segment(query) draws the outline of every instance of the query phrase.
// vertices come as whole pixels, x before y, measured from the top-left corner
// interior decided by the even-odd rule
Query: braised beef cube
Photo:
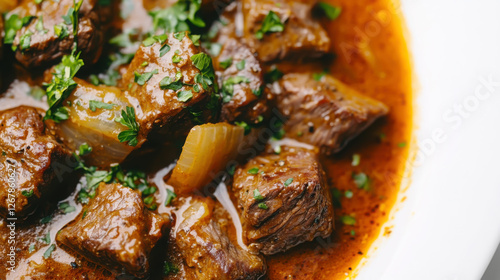
[[[115,120],[122,117],[122,111],[126,111],[126,108],[131,106],[122,91],[114,87],[102,86],[95,86],[80,79],[74,78],[77,84],[76,88],[66,100],[66,104],[71,104],[67,107],[69,114],[69,118],[59,124],[55,127],[56,134],[60,140],[73,150],[77,150],[83,144],[87,144],[92,148],[92,152],[88,156],[84,158],[87,165],[105,168],[114,163],[121,163],[135,147],[140,146],[145,139],[136,145],[131,147],[130,142],[120,142],[118,135],[129,128]]]
[[[27,68],[46,66],[57,62],[63,55],[71,53],[74,44],[73,27],[70,10],[74,7],[74,0],[46,0],[37,5],[34,1],[26,1],[8,14],[5,18],[16,17],[20,19],[29,19],[25,25],[17,32],[13,41],[13,46],[16,50],[16,59]],[[100,18],[98,14],[98,8],[97,0],[84,0],[80,8],[78,14],[78,31],[77,35],[78,51],[81,51],[81,57],[87,65],[95,63],[99,58],[102,51],[103,41],[103,31],[100,25]]]
[[[265,62],[281,59],[288,57],[317,57],[329,51],[330,45],[330,40],[328,35],[319,22],[313,19],[312,14],[312,9],[315,2],[283,0],[242,0],[244,23],[244,37],[249,46],[257,50],[260,59]]]
[[[329,76],[324,76],[320,81],[316,81],[311,74],[287,74],[280,80],[281,92],[276,96],[279,109],[288,119],[284,127],[287,136],[319,147],[323,153],[330,154],[340,151],[346,144],[374,122],[378,118],[388,113],[388,107],[382,103],[366,96],[359,94],[356,90]]]
[[[71,173],[73,169],[70,151],[57,142],[53,136],[46,134],[46,129],[42,119],[42,111],[35,108],[23,106],[0,112],[0,176],[5,179],[0,180],[0,214],[5,217],[15,217],[22,219],[31,214],[41,202],[58,189]]]
[[[181,213],[181,217],[177,217],[178,224],[175,227],[175,243],[184,261],[189,279],[258,279],[266,273],[266,267],[264,261],[261,257],[252,254],[231,241],[229,237],[223,232],[213,215],[214,207],[214,202],[209,198],[204,198],[195,197],[187,201],[183,207],[185,211]]]
[[[254,124],[262,122],[264,118],[268,116],[270,112],[269,103],[273,97],[267,89],[263,87],[263,71],[260,63],[250,48],[234,39],[229,39],[225,43],[220,54],[214,61],[221,88],[222,98],[223,102],[221,116],[221,120],[231,122],[236,120]]]
[[[56,238],[57,242],[68,247],[94,263],[101,265],[112,271],[129,273],[137,277],[144,277],[148,275],[150,254],[152,249],[161,237],[166,221],[158,215],[147,210],[139,192],[119,184],[107,184],[101,183],[97,189],[97,194],[74,220],[60,231]]]
[[[128,93],[134,105],[138,122],[141,129],[140,136],[153,141],[160,139],[164,141],[173,138],[173,134],[186,136],[190,129],[201,120],[209,121],[215,112],[213,106],[218,107],[218,99],[214,105],[214,71],[211,59],[208,55],[200,51],[200,47],[196,46],[186,31],[168,35],[162,35],[150,38],[141,45],[123,78],[123,84],[129,87]]]
[[[261,155],[251,160],[245,165],[237,169],[234,176],[233,188],[236,198],[248,246],[259,251],[264,254],[269,255],[284,251],[303,242],[312,240],[316,237],[327,237],[332,233],[334,216],[329,188],[326,183],[326,178],[315,151],[293,147],[283,147],[280,155],[272,153]]]

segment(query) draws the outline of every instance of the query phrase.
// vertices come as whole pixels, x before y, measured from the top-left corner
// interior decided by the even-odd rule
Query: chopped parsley
[[[336,7],[324,2],[320,2],[319,1],[318,6],[325,16],[330,20],[334,20],[337,18],[338,18],[341,13],[342,9],[340,7]]]
[[[84,143],[79,146],[79,156],[84,156],[90,154],[92,151],[92,147],[91,147],[86,143]]]
[[[154,31],[162,30],[167,33],[186,31],[190,31],[192,26],[201,28],[205,27],[205,23],[197,14],[201,6],[201,1],[197,0],[181,0],[168,8],[149,12],[149,14],[153,20]]]
[[[191,90],[187,90],[183,91],[180,91],[177,93],[177,97],[180,102],[186,102],[190,100],[193,96],[193,94]]]
[[[252,168],[247,171],[248,173],[249,174],[254,175],[258,174],[259,168],[255,167],[253,168]]]
[[[265,18],[260,29],[256,32],[255,37],[259,40],[263,38],[265,34],[276,32],[282,32],[284,29],[284,25],[279,17],[275,12],[272,11],[271,10]]]
[[[284,182],[284,186],[287,187],[293,182],[293,178],[289,178]]]
[[[341,217],[341,222],[345,225],[355,225],[356,221],[354,217],[347,215]]]
[[[164,264],[163,269],[163,273],[165,276],[171,274],[175,274],[179,272],[179,268],[177,267],[173,264],[169,262],[165,261]]]
[[[186,34],[185,32],[176,32],[178,33],[174,33],[173,36],[175,38],[180,41],[181,41],[185,38]]]
[[[370,188],[371,182],[369,178],[365,173],[361,172],[362,173],[353,173],[352,176],[356,185],[359,189],[363,189],[368,191]]]
[[[56,122],[60,122],[69,118],[68,109],[62,105],[63,101],[67,98],[76,87],[77,85],[73,78],[79,70],[84,65],[83,61],[79,57],[80,54],[75,54],[75,50],[73,50],[72,54],[63,56],[61,63],[60,63],[54,67],[55,71],[51,81],[47,86],[46,91],[49,108],[46,113],[44,120],[51,119]]]
[[[20,50],[25,50],[29,49],[29,48],[31,44],[31,37],[33,34],[32,32],[28,30],[21,36],[19,46]]]
[[[12,14],[5,20],[4,25],[4,29],[5,33],[4,38],[4,43],[7,44],[12,44],[16,36],[17,31],[18,31],[24,26],[28,25],[34,17],[32,16],[26,16],[22,18],[21,18],[16,14]]]
[[[28,190],[30,191],[24,190],[21,192],[23,196],[27,197],[28,198],[32,197],[34,193],[33,189]]]
[[[163,45],[160,49],[159,54],[160,52],[160,57],[162,57],[167,53],[170,51],[171,47],[167,44]]]
[[[174,78],[168,77],[168,76],[163,78],[160,82],[160,88],[163,90],[167,90],[169,89],[175,91],[180,90],[184,84],[181,82],[182,74],[181,72],[177,72]]]
[[[121,110],[121,118],[117,121],[129,129],[123,131],[119,133],[118,138],[119,142],[128,142],[128,145],[135,146],[139,143],[137,139],[139,131],[139,124],[136,122],[135,111],[133,107],[126,107],[126,110]]]
[[[353,154],[352,159],[351,165],[354,166],[358,166],[360,164],[360,160],[361,158],[359,154]]]
[[[172,62],[176,64],[181,62],[182,61],[182,57],[178,55],[180,54],[179,50],[176,50],[172,58]]]
[[[399,144],[398,142],[398,147],[401,148],[402,148],[406,147],[407,143],[405,142],[400,142]]]
[[[73,205],[72,207],[68,202],[63,202],[59,204],[58,207],[64,214],[70,213],[76,211],[76,209]]]
[[[276,82],[277,81],[283,77],[283,74],[278,68],[274,67],[271,70],[264,75],[264,80],[268,83]]]
[[[261,194],[258,189],[254,189],[253,194],[254,198],[256,201],[260,201],[264,200],[264,198]]]
[[[234,123],[238,126],[242,127],[244,130],[244,134],[247,135],[251,132],[251,126],[246,123],[246,122],[243,121],[239,122],[237,121]]]
[[[59,39],[63,39],[69,36],[69,31],[66,25],[62,23],[61,24],[55,25],[54,26],[54,32]]]
[[[136,71],[134,71],[134,82],[142,86],[146,83],[152,78],[154,74],[158,74],[158,70],[156,69],[152,70],[154,71],[149,72],[145,72],[141,74]]]
[[[258,208],[266,210],[268,209],[268,206],[263,202],[258,204]]]
[[[92,112],[96,112],[97,109],[105,109],[109,110],[116,106],[115,104],[111,104],[95,100],[90,100],[89,103],[89,108]]]
[[[147,38],[142,42],[144,46],[148,47],[152,45],[157,42],[158,42],[161,44],[162,44],[168,39],[168,35],[166,34],[162,34],[164,35],[155,35]]]
[[[46,259],[50,258],[52,253],[55,249],[55,244],[51,244],[45,252],[44,251],[43,257]]]
[[[35,26],[36,30],[44,34],[45,34],[49,31],[48,30],[44,28],[43,20],[43,16],[40,16],[37,21],[37,22]]]
[[[234,85],[242,83],[250,83],[250,81],[247,77],[241,76],[232,76],[223,81],[222,86],[222,90],[223,102],[225,103],[229,102],[232,98],[234,93]]]
[[[313,73],[313,79],[316,81],[320,81],[325,75],[329,73],[328,69],[326,69],[322,72],[318,73]]]
[[[245,60],[242,60],[237,63],[236,64],[236,68],[241,71],[242,70],[245,68],[246,62]]]
[[[350,190],[346,190],[344,193],[345,197],[349,199],[353,197],[353,192]]]
[[[40,238],[41,241],[47,244],[50,244],[51,243],[51,239],[50,232],[48,232],[43,236],[45,237]]]
[[[172,190],[168,189],[166,189],[167,193],[167,195],[165,201],[165,206],[171,205],[169,204],[173,201],[172,200],[176,198],[177,196]]]
[[[219,64],[221,68],[225,69],[229,68],[232,64],[232,59],[231,57],[225,60],[220,62]]]
[[[30,245],[28,249],[28,252],[31,253],[35,251],[35,244],[33,243],[31,244]]]

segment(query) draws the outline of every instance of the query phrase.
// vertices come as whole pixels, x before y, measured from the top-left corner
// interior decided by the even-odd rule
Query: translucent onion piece
[[[92,152],[85,158],[86,164],[101,167],[107,167],[113,163],[119,163],[125,159],[134,148],[125,143],[121,143],[118,139],[118,134],[127,128],[114,120],[121,116],[121,110],[126,108],[129,104],[119,89],[113,87],[99,86],[94,86],[84,81],[74,78],[79,85],[67,100],[72,106],[66,106],[69,110],[69,119],[60,123],[57,132],[62,141],[73,150],[77,150],[81,144],[86,143],[92,147]],[[102,102],[113,105],[111,109],[97,108],[93,111],[88,107],[91,100]]]
[[[212,181],[219,172],[225,169],[230,161],[235,158],[239,145],[243,138],[244,130],[242,127],[230,125],[226,123],[219,123],[217,124],[206,124],[193,127],[188,135],[180,157],[168,183],[175,188],[176,193],[185,194],[198,190]]]

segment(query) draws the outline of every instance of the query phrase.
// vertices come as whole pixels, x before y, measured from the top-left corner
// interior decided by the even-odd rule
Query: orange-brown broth
[[[330,158],[323,158],[323,163],[328,175],[330,185],[343,192],[350,189],[355,195],[350,199],[341,196],[342,209],[336,208],[336,230],[330,239],[319,239],[296,247],[284,253],[267,257],[268,279],[343,279],[351,275],[360,260],[364,256],[379,233],[395,202],[399,190],[403,172],[408,155],[408,145],[402,147],[397,144],[411,141],[412,117],[412,103],[411,76],[409,56],[403,34],[402,24],[396,9],[389,0],[330,0],[331,4],[342,7],[343,11],[340,17],[332,22],[324,21],[333,43],[332,51],[338,55],[332,64],[326,65],[315,62],[304,61],[304,65],[281,63],[278,67],[285,72],[300,71],[308,71],[321,72],[325,65],[332,74],[365,94],[382,101],[390,107],[390,112],[387,117],[379,121],[350,144],[344,151]],[[35,269],[39,276],[44,275],[48,279],[70,274],[77,278],[86,274],[88,277],[105,279],[114,278],[111,274],[86,262],[81,263],[77,274],[71,267],[69,258],[66,265],[61,265],[53,259],[45,261],[44,268]],[[45,226],[36,228],[30,227],[19,229],[21,251],[27,252],[28,246],[45,233]],[[352,178],[352,172],[364,172],[372,179],[371,191],[357,189]],[[19,99],[24,93],[11,94],[17,99],[2,97],[0,101],[1,110],[19,104]],[[356,218],[356,224],[352,226],[343,225],[338,221],[341,215],[350,215]],[[361,156],[360,166],[351,166],[352,156],[355,152]],[[20,253],[18,263],[27,259],[30,255]],[[5,226],[1,225],[0,235],[6,236]],[[38,241],[37,249],[45,247]],[[0,247],[0,253],[6,252],[6,248]],[[55,257],[61,253],[59,248],[55,252]],[[4,275],[5,270],[0,268],[0,275]],[[28,104],[37,104],[26,99]]]

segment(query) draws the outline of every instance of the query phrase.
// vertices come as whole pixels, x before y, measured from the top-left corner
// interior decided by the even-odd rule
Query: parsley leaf
[[[167,53],[170,51],[171,47],[167,44],[163,45],[160,49],[159,54],[160,52],[160,57],[162,57]]]
[[[255,167],[253,168],[252,168],[247,171],[249,173],[247,174],[256,175],[258,173],[259,169],[260,168]]]
[[[265,34],[269,33],[278,32],[282,32],[284,29],[284,25],[279,17],[275,12],[272,11],[271,10],[265,18],[260,29],[256,32],[255,36],[258,40],[262,39]]]
[[[284,182],[284,186],[287,187],[293,182],[293,178],[289,178]]]
[[[342,10],[340,7],[336,7],[324,2],[320,2],[319,1],[318,6],[324,14],[329,20],[334,20],[340,16]]]
[[[354,217],[347,215],[343,216],[341,218],[342,223],[346,225],[355,225],[356,221]]]
[[[158,73],[158,70],[156,69],[152,70],[154,71],[149,72],[145,72],[141,74],[139,74],[136,70],[134,73],[134,82],[142,86],[147,82],[153,77],[153,75]]]
[[[261,194],[258,189],[254,189],[253,194],[254,198],[256,201],[260,201],[264,200],[264,198]]]
[[[219,64],[221,68],[225,69],[229,68],[232,64],[232,59],[231,57],[223,61],[219,62]]]
[[[276,82],[277,81],[283,77],[283,73],[278,69],[279,68],[273,67],[269,72],[265,73],[264,78],[265,82],[268,83]]]
[[[179,91],[177,95],[178,100],[181,102],[186,102],[190,100],[193,96],[193,94],[191,90],[187,90],[183,91]]]
[[[28,198],[32,196],[33,196],[34,192],[33,189],[28,190],[30,191],[24,190],[21,192],[23,196],[27,197]]]
[[[135,115],[135,111],[133,107],[126,107],[126,110],[121,110],[121,119],[118,121],[129,129],[119,133],[118,138],[119,142],[127,142],[131,146],[135,146],[139,143],[137,139],[139,131],[139,125],[136,121]]]
[[[110,110],[111,109],[115,106],[116,106],[115,104],[111,104],[95,100],[90,100],[89,103],[89,109],[93,112],[94,112],[98,109],[96,108],[102,109],[106,109]]]
[[[182,88],[183,84],[181,80],[182,76],[182,74],[181,72],[177,72],[174,78],[168,77],[168,76],[163,78],[160,82],[160,88],[163,90],[167,90],[169,89],[175,91],[179,90]]]
[[[165,276],[171,274],[175,274],[179,272],[179,268],[177,267],[173,264],[169,262],[166,261],[164,262],[163,273]]]
[[[79,57],[80,54],[76,54],[74,49],[71,55],[65,55],[60,63],[54,67],[55,71],[51,81],[47,86],[46,90],[47,100],[49,107],[43,120],[50,119],[59,122],[68,119],[69,115],[67,108],[61,106],[63,101],[67,98],[76,87],[77,85],[73,78],[79,70],[84,65],[83,61]]]
[[[268,206],[263,202],[258,204],[258,208],[266,210],[268,209]]]
[[[359,189],[363,189],[367,191],[370,189],[371,181],[367,175],[364,173],[362,172],[357,174],[353,173],[352,175],[352,179],[353,178],[356,185]]]
[[[244,69],[246,64],[246,60],[243,60],[239,61],[236,65],[237,69],[241,71],[242,70]]]
[[[16,36],[17,31],[18,31],[24,26],[28,25],[30,22],[34,17],[32,16],[26,16],[22,18],[21,18],[16,14],[12,14],[5,20],[4,25],[4,29],[5,33],[4,38],[4,43],[7,44],[12,44]]]
[[[177,196],[174,192],[169,189],[166,189],[167,193],[167,195],[165,201],[165,206],[166,206],[170,205],[171,201],[177,197]]]
[[[55,244],[51,244],[45,252],[44,251],[43,257],[46,259],[50,258],[52,253],[55,249]]]

